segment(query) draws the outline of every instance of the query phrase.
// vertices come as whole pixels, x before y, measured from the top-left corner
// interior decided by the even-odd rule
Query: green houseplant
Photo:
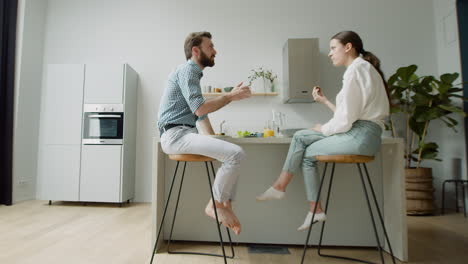
[[[391,108],[391,114],[400,113],[404,114],[406,125],[406,138],[407,142],[405,148],[406,168],[412,168],[412,161],[416,163],[416,168],[419,168],[423,160],[434,160],[441,161],[437,158],[438,150],[438,145],[434,142],[426,142],[426,138],[430,122],[434,120],[439,119],[449,127],[456,131],[457,121],[449,116],[454,113],[466,116],[463,110],[454,103],[453,99],[463,99],[463,97],[458,93],[464,89],[455,87],[454,82],[458,77],[459,73],[448,73],[441,75],[439,80],[433,76],[424,76],[420,77],[415,73],[417,69],[416,64],[400,68],[388,79],[388,86],[392,103]],[[390,120],[390,126],[392,131],[392,135],[395,136],[395,126],[391,115]]]
[[[264,88],[264,92],[270,92],[271,89],[271,93],[275,91],[274,86],[274,82],[278,75],[274,74],[273,74],[272,70],[263,69],[263,67],[259,67],[259,68],[251,70],[251,75],[248,77],[249,83],[248,85],[251,86],[253,81],[259,78],[261,78],[263,81]],[[267,84],[269,84],[270,89],[267,89]]]
[[[458,78],[459,73],[448,73],[441,75],[439,79],[433,76],[416,76],[417,65],[411,65],[406,67],[401,67],[388,80],[391,104],[391,115],[388,123],[394,137],[396,135],[395,130],[394,114],[399,113],[403,115],[406,126],[405,160],[405,175],[407,207],[407,215],[421,215],[432,214],[435,209],[433,200],[432,169],[420,167],[423,160],[434,160],[441,161],[438,157],[438,145],[434,142],[428,142],[426,137],[429,131],[429,125],[431,121],[439,119],[448,127],[456,131],[457,121],[449,116],[455,114],[466,115],[461,108],[456,105],[454,100],[465,99],[458,93],[463,90],[452,83]]]

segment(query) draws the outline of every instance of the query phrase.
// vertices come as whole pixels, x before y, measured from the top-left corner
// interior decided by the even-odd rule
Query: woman
[[[293,138],[281,174],[271,187],[256,199],[260,201],[282,199],[285,195],[285,191],[294,174],[302,166],[307,198],[310,203],[310,209],[302,226],[298,227],[299,231],[307,230],[312,220],[312,213],[314,209],[320,181],[315,156],[319,155],[350,154],[366,155],[371,156],[377,153],[381,144],[381,136],[384,125],[384,118],[389,115],[389,102],[384,75],[380,69],[380,60],[371,53],[364,50],[362,41],[357,33],[350,31],[344,31],[333,36],[330,42],[330,51],[328,55],[335,66],[346,66],[347,68],[344,74],[342,88],[336,97],[336,107],[328,100],[319,87],[314,87],[312,94],[314,100],[325,105],[334,112],[333,116],[325,125],[317,124],[311,129],[298,131]],[[314,222],[325,221],[326,217],[318,200]]]

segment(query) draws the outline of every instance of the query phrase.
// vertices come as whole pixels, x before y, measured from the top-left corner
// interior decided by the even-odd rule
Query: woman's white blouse
[[[375,122],[384,129],[384,120],[389,114],[389,104],[383,81],[380,75],[374,67],[368,62],[359,56],[349,65],[344,74],[343,79],[343,87],[336,97],[336,109],[333,117],[327,123],[322,126],[322,132],[326,137],[334,134],[346,132],[351,129],[353,123],[358,120],[367,120]]]

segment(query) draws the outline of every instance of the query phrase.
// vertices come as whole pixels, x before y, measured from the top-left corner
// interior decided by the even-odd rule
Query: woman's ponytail
[[[380,59],[372,53],[367,51],[364,51],[364,49],[359,53],[361,53],[364,60],[368,61],[371,65],[372,64],[377,71],[381,77],[384,84],[384,85],[389,102],[391,105],[390,92],[384,74],[381,69],[380,66]]]
[[[364,59],[370,63],[379,71],[380,71],[380,61],[373,53],[366,51],[363,50],[361,53],[363,58]]]

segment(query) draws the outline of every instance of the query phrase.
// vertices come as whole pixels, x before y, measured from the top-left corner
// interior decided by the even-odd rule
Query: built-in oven
[[[83,137],[82,144],[100,144],[123,145],[123,140],[124,116],[123,106],[122,104],[84,104],[83,129]]]

